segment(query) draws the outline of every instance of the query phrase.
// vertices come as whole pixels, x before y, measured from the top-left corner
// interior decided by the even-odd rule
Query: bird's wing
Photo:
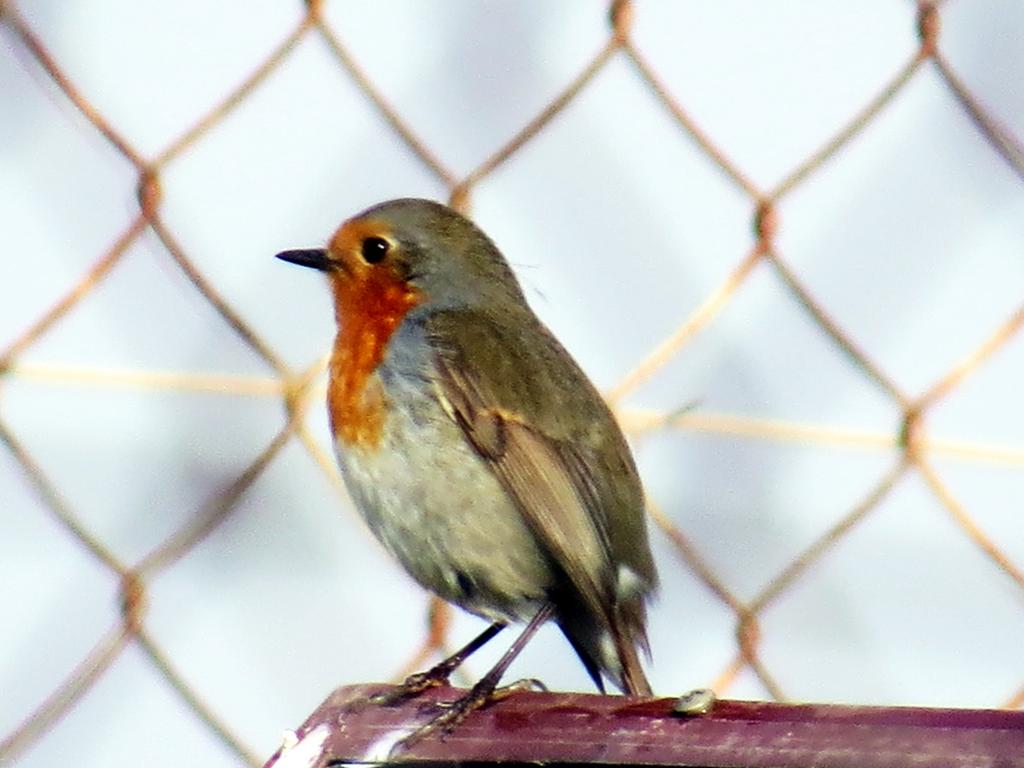
[[[590,614],[606,627],[614,623],[616,564],[623,560],[652,585],[654,577],[643,529],[642,496],[631,458],[609,411],[597,392],[556,340],[531,314],[518,316],[529,332],[522,336],[516,324],[477,312],[440,312],[427,320],[426,326],[436,365],[443,402],[479,455],[488,463],[543,547],[567,576]],[[618,516],[629,524],[612,529],[624,540],[611,542],[609,526]],[[620,550],[629,558],[616,557]]]

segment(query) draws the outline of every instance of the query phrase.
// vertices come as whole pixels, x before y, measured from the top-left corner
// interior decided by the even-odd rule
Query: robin
[[[541,624],[555,620],[601,692],[606,678],[626,694],[646,696],[652,693],[638,658],[638,647],[649,656],[645,627],[645,603],[658,581],[648,542],[642,489],[630,450],[608,407],[581,369],[530,309],[515,275],[494,243],[468,219],[442,204],[418,198],[380,203],[343,223],[324,249],[289,250],[276,255],[283,260],[325,272],[333,296],[338,330],[329,367],[328,408],[338,462],[349,493],[374,534],[417,582],[440,597],[492,622],[488,629],[459,652],[378,700],[392,702],[445,682],[458,664],[512,622],[528,622],[525,630],[493,669],[466,695],[420,731],[452,728],[474,709],[493,699],[503,672]]]

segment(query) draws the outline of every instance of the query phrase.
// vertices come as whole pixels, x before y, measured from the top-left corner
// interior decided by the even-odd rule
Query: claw
[[[349,712],[358,712],[370,706],[394,706],[416,696],[429,688],[442,686],[448,683],[448,674],[432,674],[436,670],[430,670],[426,672],[410,675],[402,684],[373,695],[356,699],[348,703],[344,708]]]
[[[447,684],[449,680],[449,673],[438,673],[433,669],[428,671],[411,675],[400,685],[370,697],[368,703],[381,706],[393,706],[415,696],[432,687],[439,687]]]
[[[382,706],[392,706],[414,697],[429,688],[447,685],[451,674],[472,654],[505,628],[504,622],[495,622],[460,650],[442,661],[429,670],[408,676],[402,684],[384,692],[349,703],[346,709],[351,712],[359,711],[371,705]]]
[[[540,682],[532,679],[522,680],[499,689],[497,685],[505,671],[539,627],[553,615],[554,609],[553,604],[545,603],[537,612],[517,639],[487,674],[464,696],[448,705],[444,711],[395,744],[389,754],[396,755],[431,734],[439,731],[443,734],[449,733],[461,723],[469,714],[491,702],[505,698],[513,692],[530,688]],[[497,632],[503,625],[494,624],[490,631]]]
[[[497,690],[489,686],[477,685],[465,695],[455,701],[436,705],[444,708],[442,712],[394,744],[389,754],[389,759],[393,758],[428,736],[439,732],[442,737],[450,733],[472,713],[488,704],[506,697],[513,692],[514,684]]]
[[[520,679],[510,684],[495,688],[490,679],[485,678],[459,699],[449,702],[436,702],[427,706],[443,710],[439,714],[394,744],[389,757],[394,757],[431,734],[440,733],[442,738],[451,732],[476,710],[505,699],[514,693],[526,691],[547,691],[546,687],[540,680],[533,678]]]

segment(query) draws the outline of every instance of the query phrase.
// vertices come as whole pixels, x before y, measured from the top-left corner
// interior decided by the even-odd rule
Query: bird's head
[[[282,260],[324,271],[333,289],[339,321],[351,312],[373,311],[373,303],[385,306],[403,305],[409,312],[415,307],[429,311],[472,307],[492,310],[508,303],[522,304],[523,296],[517,280],[499,250],[478,227],[459,213],[437,202],[419,199],[398,199],[374,206],[344,222],[331,238],[326,248],[285,251],[276,255]]]

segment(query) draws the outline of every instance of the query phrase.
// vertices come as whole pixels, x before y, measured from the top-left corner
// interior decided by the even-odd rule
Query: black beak
[[[284,251],[276,254],[276,258],[298,265],[313,268],[322,271],[330,271],[334,269],[335,263],[329,258],[326,249],[299,249]]]

